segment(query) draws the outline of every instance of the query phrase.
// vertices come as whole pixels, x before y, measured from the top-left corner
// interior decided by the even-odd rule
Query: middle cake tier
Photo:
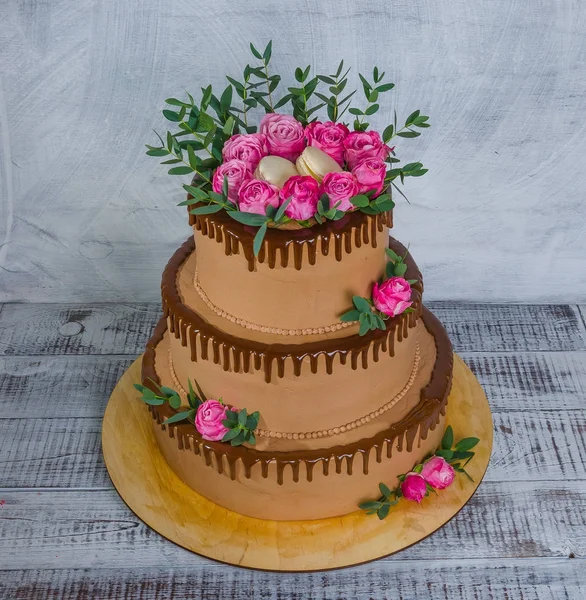
[[[421,292],[416,288],[413,293],[414,311],[388,320],[386,331],[376,330],[359,337],[357,323],[344,329],[307,335],[284,335],[249,329],[218,314],[212,310],[194,287],[193,280],[197,267],[197,253],[192,237],[173,255],[163,274],[162,295],[169,336],[167,356],[168,370],[175,388],[184,396],[190,380],[198,383],[209,398],[221,398],[229,406],[261,412],[258,442],[259,449],[270,446],[271,441],[278,441],[279,448],[296,447],[318,448],[336,443],[343,437],[345,443],[364,436],[385,413],[394,421],[409,413],[417,399],[410,391],[418,382],[429,378],[436,357],[434,342],[420,319],[422,309]],[[413,260],[408,256],[406,277],[420,280],[420,275]],[[404,246],[392,239],[390,245],[397,252],[405,254]]]

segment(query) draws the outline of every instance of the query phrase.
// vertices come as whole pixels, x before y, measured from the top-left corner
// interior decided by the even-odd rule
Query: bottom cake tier
[[[435,344],[435,361],[429,375],[416,381],[409,393],[419,395],[419,401],[409,413],[391,426],[385,425],[373,436],[348,444],[309,450],[263,451],[253,448],[203,440],[191,423],[165,425],[163,421],[175,412],[167,405],[149,407],[153,418],[155,436],[162,453],[171,468],[189,486],[215,503],[241,514],[266,520],[310,520],[338,516],[355,511],[361,502],[379,497],[378,485],[382,481],[392,488],[396,486],[398,476],[409,471],[439,446],[444,430],[446,410],[451,385],[453,361],[452,348],[444,328],[432,313],[425,308],[421,317],[427,333]],[[166,359],[169,345],[166,320],[161,319],[147,347],[143,360],[142,377],[145,386],[151,380],[161,385],[173,386]]]

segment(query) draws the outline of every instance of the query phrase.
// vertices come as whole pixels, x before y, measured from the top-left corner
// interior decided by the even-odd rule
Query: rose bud
[[[197,411],[195,419],[195,426],[197,430],[201,435],[203,439],[211,441],[220,441],[228,430],[222,423],[226,418],[226,413],[227,407],[216,400],[210,399],[201,404]]]
[[[306,146],[303,125],[292,116],[274,113],[267,113],[261,120],[259,130],[260,133],[265,135],[266,137],[269,154],[281,157],[294,162]]]
[[[373,197],[379,196],[384,187],[386,174],[386,165],[382,159],[378,158],[366,158],[351,171],[356,178],[359,184],[361,193],[369,191],[374,191]]]
[[[239,193],[238,207],[240,211],[265,215],[267,207],[270,205],[276,208],[279,206],[279,191],[277,187],[265,181],[261,181],[254,179],[250,179],[243,184],[240,188]]]
[[[414,501],[419,503],[427,495],[427,485],[425,479],[419,474],[415,472],[410,472],[405,477],[400,487],[403,495],[406,499]]]
[[[391,317],[394,317],[402,313],[412,305],[411,298],[411,288],[409,283],[401,277],[392,277],[380,284],[376,283],[373,285],[372,298],[375,307],[381,312]]]
[[[344,124],[340,123],[327,122],[323,123],[317,121],[308,124],[305,129],[305,135],[309,146],[315,147],[321,150],[327,154],[341,166],[343,166],[345,155],[344,141],[349,134],[349,130]]]
[[[254,134],[236,134],[227,140],[222,150],[222,154],[225,161],[236,159],[241,160],[245,162],[250,172],[253,173],[261,159],[268,154],[266,136],[256,133]]]
[[[281,204],[290,198],[290,202],[286,208],[285,213],[289,218],[297,220],[306,220],[312,218],[316,211],[320,193],[318,184],[316,180],[309,176],[298,176],[300,175],[289,178],[279,193],[281,200]]]
[[[355,177],[352,173],[344,171],[344,172],[329,173],[325,175],[322,181],[322,192],[328,195],[330,202],[330,208],[336,206],[337,210],[344,211],[354,210],[356,207],[351,204],[349,199],[359,193],[359,186]]]
[[[290,161],[277,156],[266,156],[259,162],[254,175],[257,180],[266,181],[274,185],[280,189],[290,177],[299,174],[294,164]]]
[[[238,197],[238,192],[242,184],[250,179],[251,175],[247,165],[244,161],[237,159],[232,159],[221,164],[215,171],[212,180],[212,187],[214,192],[222,194],[223,188],[224,177],[228,178],[228,199],[236,204]]]
[[[337,162],[320,149],[312,146],[308,146],[297,160],[296,165],[298,171],[301,175],[313,177],[316,181],[321,182],[324,176],[328,173],[337,172],[341,172],[342,169]]]
[[[385,160],[391,150],[388,146],[384,144],[379,135],[376,131],[366,131],[364,132],[352,132],[344,139],[345,154],[346,162],[351,170],[366,158],[379,158]]]
[[[433,488],[441,490],[450,486],[454,480],[455,474],[454,468],[442,457],[434,456],[425,462],[421,474],[424,478]]]

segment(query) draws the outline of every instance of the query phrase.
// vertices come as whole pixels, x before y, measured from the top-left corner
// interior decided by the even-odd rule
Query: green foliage
[[[369,196],[370,192],[366,194],[361,194],[354,196],[349,199],[351,203],[355,206],[362,212],[369,215],[374,215],[390,211],[394,208],[395,204],[392,199],[390,194],[386,193],[381,194],[373,199]]]
[[[473,481],[464,468],[473,457],[475,452],[469,451],[479,443],[479,439],[474,437],[465,438],[461,440],[454,446],[454,437],[452,427],[447,426],[440,446],[432,456],[438,456],[444,458],[454,469],[458,473],[464,474],[469,480]],[[401,484],[406,479],[406,473],[398,476],[399,484],[395,489],[391,489],[383,483],[379,484],[380,497],[376,500],[363,502],[358,506],[369,515],[376,514],[380,520],[387,518],[391,507],[397,504],[402,495]],[[426,460],[414,466],[411,471],[421,474]],[[437,494],[436,490],[426,481],[426,497],[431,493]],[[466,461],[462,465],[462,460]]]
[[[353,296],[353,302],[354,308],[340,316],[341,322],[359,322],[359,336],[365,336],[369,331],[373,331],[377,329],[386,330],[385,320],[389,318],[378,311],[377,311],[373,305],[371,300],[358,296]]]
[[[256,443],[256,438],[253,431],[258,427],[260,417],[260,413],[256,411],[249,415],[245,408],[238,411],[226,410],[226,418],[222,423],[228,430],[222,439],[222,442],[229,442],[233,446],[238,446],[247,443],[254,446]]]
[[[407,271],[407,267],[405,260],[408,254],[408,248],[404,256],[400,256],[390,248],[385,249],[389,261],[387,263],[385,271],[385,279],[393,277],[404,277]],[[418,282],[412,279],[407,282],[412,285]]]
[[[344,67],[344,62],[341,60],[335,74],[329,75],[317,75],[319,81],[329,86],[328,89],[330,96],[315,91],[315,95],[325,104],[328,117],[331,121],[336,122],[343,116],[348,109],[350,104],[350,100],[356,93],[356,89],[347,94],[343,94],[348,82],[348,75],[351,69],[349,68],[342,74]]]
[[[344,217],[346,213],[343,211],[338,210],[339,202],[332,206],[331,205],[329,195],[323,193],[317,203],[317,209],[314,217],[319,224],[323,224],[327,220],[338,220]]]

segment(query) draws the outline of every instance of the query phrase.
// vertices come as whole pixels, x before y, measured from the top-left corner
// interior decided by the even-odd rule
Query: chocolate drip
[[[322,255],[327,256],[333,238],[335,259],[341,262],[344,252],[350,254],[354,247],[360,248],[362,244],[372,244],[373,249],[377,247],[376,232],[382,232],[385,227],[392,227],[392,212],[375,215],[367,215],[358,211],[346,214],[340,221],[327,221],[323,224],[297,230],[289,230],[269,229],[266,234],[258,257],[254,257],[253,244],[257,229],[239,223],[230,218],[226,212],[222,211],[209,215],[190,215],[190,224],[203,235],[224,244],[225,255],[239,254],[241,247],[250,271],[254,271],[256,263],[265,263],[271,268],[275,268],[277,252],[280,252],[280,265],[284,268],[288,267],[292,248],[294,269],[301,270],[305,256],[310,266],[315,264],[319,247]]]
[[[436,347],[436,360],[429,383],[422,389],[418,405],[403,419],[373,437],[342,446],[312,450],[302,450],[287,452],[265,452],[244,446],[233,447],[228,443],[204,441],[192,424],[180,424],[172,428],[179,448],[192,449],[195,454],[202,453],[208,466],[214,466],[221,473],[224,457],[227,462],[231,479],[236,479],[236,461],[240,460],[243,464],[245,477],[250,477],[255,465],[260,464],[262,478],[269,477],[269,464],[275,464],[278,484],[282,484],[286,464],[291,466],[293,480],[298,482],[301,462],[305,463],[305,470],[308,481],[312,481],[314,465],[321,461],[324,476],[328,476],[330,471],[330,461],[333,457],[337,474],[345,471],[349,476],[352,472],[354,457],[359,453],[363,458],[363,472],[368,473],[369,458],[373,449],[377,463],[382,462],[382,453],[385,446],[387,457],[392,457],[393,446],[397,442],[397,449],[411,451],[418,435],[424,439],[438,424],[441,416],[445,414],[452,378],[453,356],[450,341],[438,320],[424,308],[422,318],[425,327],[434,338]],[[142,384],[156,391],[155,384],[161,383],[154,367],[156,346],[162,339],[168,326],[164,317],[159,322],[148,344],[143,358],[142,371]],[[150,413],[158,425],[165,429],[162,421],[176,412],[167,405],[149,407]]]

